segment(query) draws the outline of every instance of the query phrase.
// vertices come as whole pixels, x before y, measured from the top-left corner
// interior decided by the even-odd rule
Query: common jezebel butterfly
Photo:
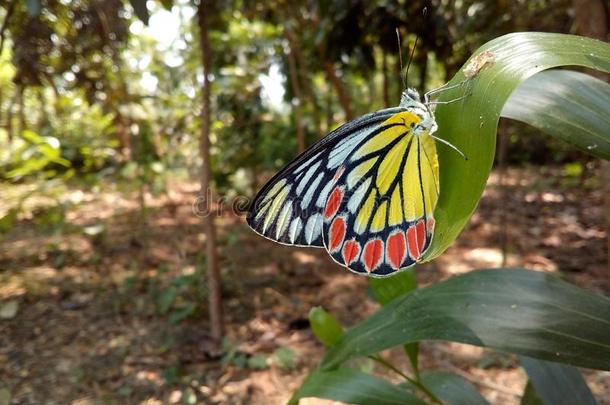
[[[379,277],[387,276],[412,266],[421,260],[433,239],[435,222],[433,214],[439,195],[439,169],[435,140],[441,140],[433,136],[438,127],[426,95],[423,103],[416,90],[408,89],[403,93],[398,107],[386,109],[365,115],[339,127],[298,156],[271,179],[256,196],[247,215],[247,223],[257,233],[279,243],[297,246],[324,247],[336,262],[357,273]]]

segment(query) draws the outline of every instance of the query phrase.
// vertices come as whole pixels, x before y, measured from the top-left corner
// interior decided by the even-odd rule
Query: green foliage
[[[115,303],[117,310],[132,306],[134,310],[148,314],[156,314],[167,318],[170,323],[178,323],[187,319],[200,316],[202,303],[207,298],[207,288],[201,281],[204,276],[201,270],[188,274],[182,274],[171,277],[168,274],[169,269],[162,265],[157,273],[152,276],[135,275],[126,279],[122,286]],[[131,298],[137,290],[144,290],[146,299],[134,302]]]
[[[415,341],[440,339],[462,342],[530,356],[592,368],[609,369],[610,365],[606,340],[610,333],[604,314],[610,310],[610,300],[565,283],[554,277],[531,271],[499,269],[474,271],[405,295],[385,306],[374,315],[347,331],[341,340],[330,349],[322,363],[324,369],[334,368],[350,358],[372,354],[396,345]]]
[[[322,308],[318,307],[313,307],[309,313],[309,321],[313,332],[317,339],[327,347],[331,347],[340,340],[343,334],[343,328],[337,320],[329,313]]]
[[[579,371],[574,367],[559,364],[525,357],[521,357],[521,363],[528,375],[531,385],[530,390],[533,390],[543,403],[548,404],[572,404],[595,405],[596,401]]]
[[[40,174],[46,178],[54,177],[57,173],[57,166],[66,168],[70,167],[70,162],[61,156],[61,146],[60,142],[57,138],[49,136],[43,137],[29,130],[22,131],[22,138],[13,144],[12,149],[9,153],[5,162],[3,162],[4,170],[7,170],[4,177],[13,180],[18,180],[29,175],[36,174]]]
[[[582,73],[570,71],[551,70],[537,74],[528,79],[513,92],[502,109],[502,116],[524,122],[533,126],[586,152],[603,159],[610,159],[610,138],[605,135],[610,124],[610,85],[603,81]]]
[[[440,255],[457,237],[474,211],[485,187],[495,155],[496,135],[500,114],[511,93],[524,81],[536,73],[549,68],[568,65],[577,65],[609,71],[610,67],[599,60],[610,59],[610,45],[587,38],[567,35],[538,33],[517,33],[498,38],[484,45],[471,57],[470,62],[484,51],[495,52],[495,63],[485,67],[462,86],[442,93],[440,100],[449,100],[465,96],[461,101],[438,106],[436,116],[439,129],[436,135],[458,147],[469,159],[464,159],[449,148],[439,145],[440,186],[442,190],[435,211],[435,237],[424,259],[431,260]],[[448,85],[463,83],[465,79],[464,73],[460,70]],[[610,134],[602,132],[601,136],[607,138]]]
[[[374,404],[379,405],[422,405],[426,403],[410,392],[412,391],[403,385],[395,385],[383,379],[369,374],[346,368],[341,368],[331,371],[313,371],[289,401],[289,405],[296,405],[299,399],[309,397],[316,397],[360,405]]]
[[[275,361],[282,370],[289,371],[296,367],[295,352],[291,348],[283,346],[279,348],[274,351],[274,357]]]
[[[455,405],[484,405],[489,404],[486,400],[470,382],[459,376],[448,372],[427,372],[422,374],[421,379],[422,385],[428,388],[432,393],[446,404]]]

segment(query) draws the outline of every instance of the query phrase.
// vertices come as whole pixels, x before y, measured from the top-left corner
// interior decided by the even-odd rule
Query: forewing
[[[324,212],[323,239],[325,246],[335,261],[355,272],[378,276],[384,276],[411,266],[420,260],[432,240],[434,223],[432,214],[438,198],[438,165],[434,140],[428,135],[414,136],[411,124],[419,122],[420,117],[409,112],[401,112],[384,121],[376,132],[350,154],[345,163],[345,169],[332,188]]]
[[[342,173],[343,164],[349,155],[373,133],[379,128],[380,124],[401,110],[401,108],[392,108],[363,116],[340,127],[322,139],[296,158],[271,179],[261,190],[254,199],[247,215],[247,222],[252,229],[261,235],[280,243],[292,245],[322,247],[323,212],[330,190]]]

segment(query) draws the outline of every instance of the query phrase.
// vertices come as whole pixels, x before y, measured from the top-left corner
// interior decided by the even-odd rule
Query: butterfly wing
[[[378,276],[384,276],[408,267],[419,261],[432,240],[434,223],[433,212],[439,193],[439,179],[436,146],[429,134],[414,135],[413,129],[421,120],[420,116],[408,111],[403,111],[392,116],[382,123],[374,135],[368,138],[350,153],[345,162],[345,169],[332,186],[324,211],[323,241],[326,248],[335,261],[353,271]]]
[[[404,108],[391,108],[363,116],[338,128],[297,157],[277,174],[262,188],[253,201],[247,216],[247,222],[252,229],[261,235],[280,243],[299,246],[323,247],[322,233],[323,225],[323,212],[331,189],[343,172],[346,159],[355,149],[378,131],[381,124]]]

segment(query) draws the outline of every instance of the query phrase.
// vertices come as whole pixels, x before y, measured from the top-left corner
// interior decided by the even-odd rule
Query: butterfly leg
[[[435,89],[433,89],[429,91],[424,94],[424,99],[426,103],[429,103],[430,96],[434,94],[439,93],[446,91],[463,86],[467,81],[468,80],[464,80],[454,85],[448,86],[448,82],[443,85]]]
[[[464,95],[450,100],[444,101],[434,101],[427,103],[430,105],[437,105],[448,104],[463,100],[464,99],[470,96],[473,93],[469,93]]]

